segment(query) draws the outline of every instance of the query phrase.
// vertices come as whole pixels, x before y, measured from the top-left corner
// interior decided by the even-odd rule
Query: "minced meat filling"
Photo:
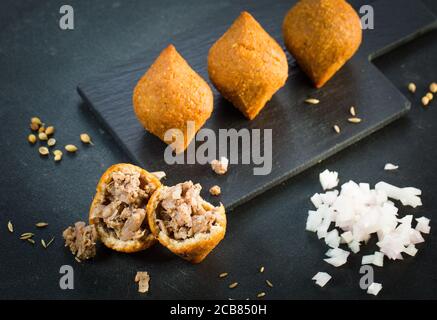
[[[160,196],[161,201],[157,211],[157,223],[161,230],[170,236],[177,240],[183,240],[192,237],[198,233],[208,233],[216,220],[215,213],[215,209],[208,211],[203,208],[204,201],[200,195],[201,188],[200,184],[193,184],[190,180],[176,185],[172,187],[165,187]]]
[[[144,236],[148,231],[146,228],[146,213],[145,206],[150,195],[155,188],[154,184],[149,184],[141,178],[140,173],[124,167],[122,170],[111,173],[111,182],[106,186],[104,203],[99,208],[97,215],[101,220],[109,232],[115,233],[116,237],[122,241],[126,241],[138,239]]]
[[[96,247],[97,233],[95,229],[94,225],[86,226],[85,222],[80,221],[75,223],[75,225],[69,227],[63,232],[63,236],[65,240],[65,246],[68,246],[73,254],[78,258],[82,260],[88,259],[94,257],[96,253]]]

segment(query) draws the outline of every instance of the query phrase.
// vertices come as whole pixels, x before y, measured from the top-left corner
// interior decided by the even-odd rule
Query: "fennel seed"
[[[305,100],[306,103],[315,105],[320,103],[320,100],[313,98],[309,98]]]
[[[350,118],[347,120],[351,123],[359,123],[363,120],[362,119],[357,117],[352,117],[354,118]]]
[[[11,221],[8,221],[7,227],[8,227],[9,232],[13,233],[14,231],[13,225]]]
[[[44,222],[39,222],[35,224],[36,227],[41,228],[48,226],[48,223]]]
[[[235,282],[229,285],[230,290],[231,289],[236,288],[238,286],[238,282]]]

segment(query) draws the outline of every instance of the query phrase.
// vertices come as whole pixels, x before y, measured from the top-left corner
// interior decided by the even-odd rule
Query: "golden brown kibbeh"
[[[289,10],[283,22],[283,34],[286,47],[295,58],[300,66],[306,74],[310,77],[317,88],[322,87],[354,54],[357,50],[361,42],[362,34],[360,19],[354,9],[345,0],[300,0],[296,5]]]
[[[94,225],[101,241],[103,242],[105,246],[116,251],[128,253],[135,252],[147,249],[157,241],[151,232],[147,221],[146,212],[146,207],[152,195],[161,185],[160,181],[152,174],[145,170],[137,166],[125,163],[119,163],[112,166],[105,171],[101,177],[96,188],[96,193],[92,202],[89,213],[89,220],[90,224]]]
[[[163,141],[169,144],[173,141],[165,141],[165,133],[171,129],[177,129],[182,131],[184,138],[171,144],[177,153],[184,151],[197,132],[211,115],[213,108],[213,95],[210,87],[189,65],[177,51],[173,45],[169,45],[158,57],[136,85],[133,95],[133,103],[135,114],[146,130],[157,136]],[[188,121],[194,122],[193,130],[189,130]]]
[[[245,115],[250,120],[254,119],[272,97],[285,83],[288,76],[288,65],[285,53],[280,46],[248,12],[242,12],[229,29],[214,44],[209,50],[208,59],[208,71],[210,79],[219,92]]]

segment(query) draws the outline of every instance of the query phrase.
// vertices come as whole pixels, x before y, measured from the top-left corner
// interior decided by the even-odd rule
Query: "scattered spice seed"
[[[261,292],[257,294],[257,298],[261,298],[265,296],[267,294],[265,292]]]
[[[8,221],[8,222],[7,226],[9,231],[12,233],[14,232],[14,230],[13,225],[11,221]]]
[[[30,144],[35,144],[36,140],[36,136],[33,134],[29,134],[28,137],[28,142],[32,143]]]
[[[273,288],[273,284],[268,280],[265,281],[268,286],[272,288]]]
[[[424,96],[425,97],[422,97],[421,101],[423,105],[423,106],[427,106],[429,103],[430,102],[428,97]]]
[[[46,127],[42,126],[40,128],[39,126],[38,132],[41,133],[45,133],[45,128]]]
[[[62,154],[56,154],[54,157],[54,161],[57,162],[59,162],[62,158]]]
[[[33,239],[29,238],[28,237],[27,241],[32,244],[33,244],[34,246],[35,242]]]
[[[356,116],[356,111],[354,106],[351,106],[349,112],[350,110],[350,114],[354,117]]]
[[[410,92],[415,93],[416,89],[416,85],[413,83],[409,83],[408,85],[408,89]]]
[[[44,156],[48,155],[49,153],[49,151],[47,147],[40,147],[39,149],[39,153]]]
[[[263,273],[265,269],[264,266],[261,266],[259,272],[262,273]]]
[[[56,149],[56,150],[53,151],[53,154],[56,155],[61,155],[62,157],[63,153],[61,150]]]
[[[219,278],[224,278],[228,276],[228,273],[226,272],[219,274]]]
[[[93,144],[89,135],[85,133],[83,133],[80,135],[80,139],[83,143],[88,144],[89,144],[93,145]]]
[[[44,248],[47,248],[47,246],[44,240],[45,239],[41,239],[41,243]]]
[[[78,148],[74,145],[70,144],[69,144],[65,146],[65,149],[69,152],[76,152]]]
[[[229,285],[230,290],[231,289],[236,288],[238,286],[238,282],[235,282]]]
[[[437,83],[434,82],[430,84],[429,89],[431,93],[437,93]]]
[[[52,135],[54,133],[55,129],[53,126],[50,126],[45,129],[45,133],[48,135]]]
[[[38,138],[43,141],[47,140],[48,138],[46,134],[47,133],[41,132],[38,134]]]
[[[50,146],[50,147],[55,145],[56,143],[56,139],[52,138],[51,138],[47,141],[47,145]]]
[[[348,121],[352,123],[359,123],[363,120],[362,119],[357,117],[352,117],[354,118],[349,118]]]
[[[54,237],[46,244],[46,248],[53,242],[55,238]]]
[[[428,92],[425,96],[430,100],[434,99],[433,98],[433,94],[430,92]]]
[[[39,126],[43,124],[42,123],[40,119],[41,118],[36,117],[32,117],[31,120],[31,124],[35,124]]]
[[[306,103],[315,105],[318,104],[319,104],[320,100],[313,98],[309,98],[305,100]]]
[[[342,131],[341,130],[339,126],[338,125],[334,125],[333,127],[335,132],[338,134]]]
[[[34,236],[34,234],[29,232],[25,233],[23,233],[20,237],[21,240],[26,240]]]
[[[44,222],[39,222],[35,224],[37,226],[35,227],[42,228],[48,226],[48,223]]]
[[[35,123],[31,123],[30,125],[30,129],[33,131],[38,131],[39,129],[39,125]]]

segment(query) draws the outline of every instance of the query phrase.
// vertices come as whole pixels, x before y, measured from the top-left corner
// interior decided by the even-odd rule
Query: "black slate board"
[[[213,173],[208,165],[166,165],[163,156],[166,145],[154,136],[144,131],[133,113],[131,100],[133,87],[164,47],[171,42],[199,74],[207,80],[206,59],[209,47],[229,26],[239,13],[232,15],[226,12],[211,19],[192,32],[172,39],[164,40],[161,47],[155,47],[137,58],[78,85],[78,91],[133,160],[137,164],[151,171],[164,170],[168,176],[166,183],[170,184],[189,179],[202,184],[207,189],[216,183],[222,187],[222,196],[216,199],[224,203],[228,209],[244,202],[269,188],[319,162],[379,129],[405,114],[410,109],[410,102],[369,62],[372,57],[382,54],[435,26],[435,18],[417,1],[402,0],[397,2],[395,11],[389,0],[381,0],[372,4],[375,14],[375,30],[365,30],[363,43],[359,51],[324,88],[316,91],[289,55],[290,73],[286,86],[276,94],[255,120],[248,121],[215,91],[215,110],[205,126],[216,131],[221,128],[273,129],[273,151],[272,172],[265,176],[253,176],[253,165],[231,165],[228,175],[218,176]],[[282,44],[280,28],[282,19],[292,3],[286,1],[267,6],[251,5],[247,8],[270,34]],[[351,105],[356,106],[359,116],[365,120],[359,124],[347,123],[348,110]],[[312,107],[303,102],[308,97],[320,98],[321,104]],[[337,123],[342,129],[341,135],[336,135],[331,127]]]

